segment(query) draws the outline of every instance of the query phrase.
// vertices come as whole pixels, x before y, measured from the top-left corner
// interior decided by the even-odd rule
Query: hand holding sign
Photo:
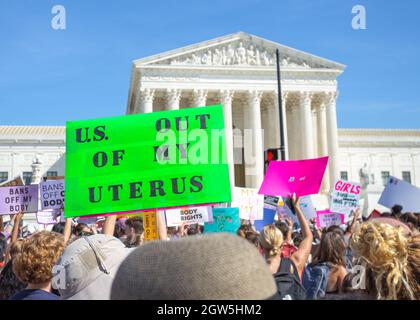
[[[293,193],[292,198],[292,203],[294,208],[299,207],[300,207],[300,198],[296,196],[296,193]]]

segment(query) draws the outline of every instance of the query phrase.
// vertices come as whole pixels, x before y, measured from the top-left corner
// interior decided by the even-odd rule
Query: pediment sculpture
[[[179,65],[198,65],[221,66],[225,65],[252,66],[274,66],[276,62],[275,59],[275,51],[257,46],[252,43],[245,43],[242,41],[238,41],[238,42],[201,50],[200,49],[189,55],[183,55],[160,62],[160,64]],[[284,56],[281,61],[281,66],[307,68],[311,67],[306,61],[302,61],[296,57]]]

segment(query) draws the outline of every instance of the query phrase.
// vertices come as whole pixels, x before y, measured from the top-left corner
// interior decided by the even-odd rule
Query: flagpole
[[[280,66],[280,56],[279,49],[276,49],[276,54],[277,72],[277,76],[278,98],[279,116],[280,146],[281,160],[286,160],[286,158],[285,153],[286,155],[284,136],[283,116],[282,95],[281,87]]]

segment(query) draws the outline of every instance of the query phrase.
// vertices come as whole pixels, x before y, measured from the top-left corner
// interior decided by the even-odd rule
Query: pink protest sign
[[[317,215],[316,220],[316,224],[318,228],[327,228],[330,226],[335,225],[339,226],[345,223],[345,216],[344,214],[334,213],[329,210],[326,210],[322,211],[317,211],[316,214]]]
[[[283,161],[270,161],[264,180],[260,188],[259,193],[260,194],[275,196],[282,196],[287,197],[295,193],[297,197],[314,194],[318,194],[324,174],[328,161],[328,157],[322,157],[322,158],[303,160]]]

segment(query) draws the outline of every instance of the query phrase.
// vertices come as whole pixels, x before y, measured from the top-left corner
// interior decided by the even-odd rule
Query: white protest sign
[[[232,190],[232,198],[231,207],[238,207],[239,211],[240,219],[251,220],[263,220],[264,214],[263,215],[264,205],[264,195],[258,194],[258,189],[248,188],[244,188],[234,187]]]
[[[211,207],[205,206],[199,207],[194,207],[175,209],[165,210],[167,226],[171,227],[172,226],[180,226],[183,224],[188,225],[192,224],[208,222],[210,221],[209,216],[209,212],[211,211]]]
[[[38,211],[38,185],[28,185],[26,186],[0,187],[0,214],[16,214],[19,212],[30,213],[34,213]]]
[[[41,206],[42,210],[55,209],[62,209],[64,202],[64,197],[65,187],[64,180],[50,180],[40,183],[40,192]]]
[[[388,208],[391,208],[395,205],[401,205],[403,208],[403,212],[420,212],[420,188],[416,187],[411,184],[407,182],[391,176],[388,181],[378,203]]]
[[[298,219],[296,215],[291,209],[286,202],[289,202],[289,206],[290,204],[290,199],[286,199],[286,201],[281,197],[279,197],[279,201],[277,209],[277,214],[279,217],[280,218],[285,218],[287,217],[291,219],[293,224],[297,223],[298,225],[299,223]]]
[[[317,212],[317,214],[316,223],[318,228],[327,228],[334,225],[340,226],[340,225],[344,224],[344,215],[342,214],[330,212],[329,210],[325,210],[327,211],[323,211]]]
[[[359,183],[355,183],[342,180],[337,180],[334,185],[331,202],[330,212],[339,213],[343,214],[348,218],[353,210],[354,211],[359,208],[359,204],[361,188]]]
[[[40,224],[47,225],[52,224],[56,224],[57,222],[56,220],[59,215],[60,217],[61,211],[62,210],[55,210],[52,209],[48,210],[38,211],[36,214],[37,223]]]
[[[314,207],[310,196],[304,196],[300,197],[300,208],[306,219],[309,220],[315,218],[316,218],[316,211]]]

